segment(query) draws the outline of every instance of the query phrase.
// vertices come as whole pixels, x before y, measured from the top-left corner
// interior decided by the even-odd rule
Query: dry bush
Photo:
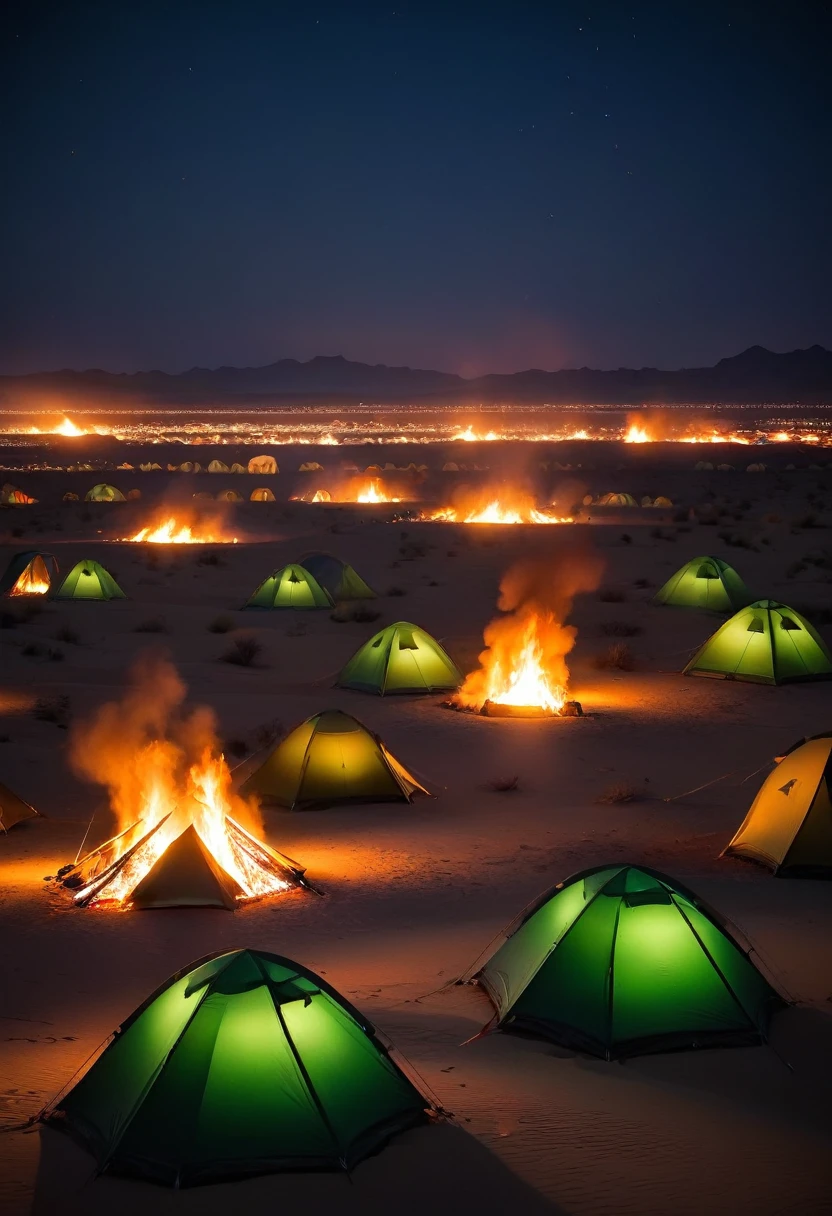
[[[250,635],[245,635],[236,639],[231,647],[219,657],[219,661],[244,667],[250,667],[254,665],[263,648],[260,642],[254,637]]]
[[[236,623],[233,617],[224,614],[214,618],[207,626],[208,631],[218,634],[225,634],[233,631],[236,627]]]
[[[71,706],[69,697],[65,695],[41,698],[36,701],[32,709],[32,716],[39,720],[52,723],[62,729],[67,729],[71,715]]]
[[[277,719],[273,719],[256,727],[252,734],[256,748],[259,750],[270,746],[285,735],[285,730],[281,721]]]
[[[65,655],[63,651],[55,648],[50,648],[47,652],[47,658],[51,661],[57,662],[64,661]]]
[[[631,784],[623,781],[611,784],[602,792],[597,801],[606,804],[624,804],[641,800],[644,791]]]
[[[814,512],[810,511],[796,517],[791,522],[793,528],[810,529],[817,528],[821,526],[818,515]]]
[[[638,589],[647,589],[652,587],[655,585],[649,579],[641,577],[634,580],[633,582],[633,586]]]
[[[635,663],[633,654],[629,646],[623,642],[616,642],[597,654],[594,659],[594,665],[598,670],[611,669],[616,669],[624,671],[630,671],[634,669]]]
[[[195,560],[195,564],[202,566],[211,566],[218,567],[226,564],[225,563],[218,552],[212,550],[199,553]]]
[[[676,533],[669,530],[658,527],[651,529],[650,536],[654,539],[666,541],[671,543],[676,541]]]
[[[358,602],[347,602],[338,604],[330,615],[330,619],[337,623],[353,622],[358,623],[368,623],[379,619],[381,613],[360,601]]]
[[[29,657],[40,657],[43,653],[43,648],[36,643],[31,642],[23,646],[20,653],[24,656]]]
[[[626,638],[627,637],[635,637],[641,635],[643,631],[641,626],[622,620],[613,620],[603,623],[600,627],[600,633],[605,636]]]
[[[490,791],[502,793],[515,792],[519,790],[519,775],[514,775],[516,776],[496,778],[489,780],[487,784]]]
[[[632,539],[631,535],[626,533],[622,533],[619,539],[622,544],[628,545],[632,543]]]
[[[405,589],[395,585],[388,588],[386,594],[389,597],[402,597],[407,594]]]
[[[77,645],[81,643],[80,634],[69,626],[64,625],[57,630],[54,636],[56,641],[62,642],[68,644]]]
[[[134,632],[145,633],[166,633],[168,630],[164,618],[160,617],[146,619],[138,623],[134,628]]]
[[[598,596],[599,601],[606,603],[622,603],[627,601],[627,594],[623,589],[615,587],[604,587],[599,590]]]

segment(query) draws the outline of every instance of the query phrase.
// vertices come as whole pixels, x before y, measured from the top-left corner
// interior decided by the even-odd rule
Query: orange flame
[[[46,595],[50,589],[50,581],[48,573],[42,559],[37,557],[25,568],[16,581],[9,592],[10,596],[31,595]]]
[[[559,558],[545,562],[522,562],[511,568],[501,581],[498,606],[504,615],[496,618],[485,628],[484,637],[487,647],[479,656],[480,667],[468,675],[455,698],[464,707],[479,710],[488,702],[500,705],[536,708],[549,713],[558,713],[567,699],[569,674],[565,658],[575,643],[578,629],[563,623],[570,610],[575,594],[598,587],[602,566],[600,559],[590,555],[563,552]]]
[[[492,430],[484,434],[478,434],[474,432],[473,427],[470,425],[463,430],[457,432],[450,437],[452,441],[476,442],[493,441],[499,440],[500,436]]]
[[[163,513],[156,521],[140,529],[137,533],[124,539],[135,542],[170,544],[238,543],[238,537],[226,534],[219,519],[200,519],[194,515],[185,516]]]
[[[364,488],[359,491],[354,501],[361,503],[387,503],[401,501],[396,497],[389,496],[378,479],[372,478]]]
[[[454,504],[426,514],[425,518],[434,521],[473,524],[552,524],[573,522],[571,517],[559,515],[549,509],[537,509],[532,494],[515,488],[504,488],[485,488],[475,492],[467,488],[461,488],[456,495]]]

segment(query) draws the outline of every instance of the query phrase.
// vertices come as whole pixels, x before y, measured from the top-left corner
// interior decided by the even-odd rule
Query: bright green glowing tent
[[[302,565],[290,564],[276,571],[259,586],[246,603],[245,608],[280,609],[322,609],[332,607],[333,601],[328,592],[324,590],[313,576]]]
[[[296,810],[310,809],[355,802],[410,802],[415,795],[431,795],[387,750],[382,741],[352,716],[337,710],[328,710],[310,717],[274,747],[260,766],[253,770],[240,787],[242,793],[255,793],[262,799]]]
[[[684,669],[684,674],[699,675],[777,685],[790,682],[832,677],[832,656],[813,627],[796,610],[772,600],[759,600],[736,613],[709,638]]]
[[[751,859],[773,870],[775,874],[790,877],[832,877],[832,732],[802,740],[776,759],[776,766],[763,783],[752,804],[745,819],[722,855]]]
[[[716,612],[735,612],[749,604],[754,599],[737,572],[729,564],[718,558],[710,556],[695,557],[676,572],[656,593],[653,602],[658,605],[663,605],[705,609]]]
[[[70,1133],[91,1151],[100,1171],[129,1175],[177,1188],[292,1170],[347,1170],[382,1147],[395,1134],[428,1120],[436,1109],[405,1074],[371,1024],[335,990],[316,975],[286,958],[246,948],[204,957],[166,982],[116,1030],[101,1054],[79,1081],[41,1114],[41,1121]]]
[[[63,600],[95,600],[100,601],[127,598],[112,576],[98,562],[91,560],[82,560],[71,569],[52,598]]]
[[[99,483],[86,493],[85,498],[85,502],[122,502],[126,501],[122,492],[115,487],[106,483]]]
[[[443,648],[429,633],[407,622],[397,622],[380,631],[357,651],[341,671],[336,682],[337,686],[381,695],[397,693],[427,693],[458,688],[463,677]]]
[[[36,551],[16,553],[11,559],[0,581],[0,594],[7,594],[13,596],[25,594],[45,594],[58,578],[58,566],[56,558],[52,554]]]
[[[324,553],[313,553],[302,558],[300,563],[336,601],[376,598],[376,594],[349,564],[330,554]]]
[[[496,1009],[495,1025],[503,1031],[530,1033],[607,1059],[694,1047],[763,1043],[771,1013],[785,1003],[750,960],[749,951],[737,943],[717,916],[692,893],[652,869],[619,863],[586,870],[549,890],[508,929],[499,948],[471,978],[484,987]]]

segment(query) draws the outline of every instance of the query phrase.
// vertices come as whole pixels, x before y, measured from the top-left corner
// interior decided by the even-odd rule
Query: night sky
[[[0,277],[0,372],[98,366],[113,370],[256,364],[323,354],[476,374],[535,366],[702,366],[757,342],[778,350],[832,341],[832,125],[829,5],[797,2],[537,3],[253,3],[248,0],[37,4],[6,6],[2,29],[3,256]]]

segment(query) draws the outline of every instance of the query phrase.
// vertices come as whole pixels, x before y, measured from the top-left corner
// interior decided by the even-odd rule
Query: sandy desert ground
[[[174,476],[134,474],[144,500],[123,505],[60,505],[63,490],[99,479],[88,474],[34,473],[9,477],[40,499],[39,505],[0,514],[0,564],[20,549],[39,547],[56,553],[62,569],[89,555],[113,570],[129,598],[117,603],[44,604],[36,615],[0,632],[0,778],[44,814],[0,838],[0,1119],[10,1127],[38,1111],[124,1018],[173,971],[209,952],[247,945],[286,955],[321,973],[387,1033],[455,1118],[405,1134],[347,1177],[296,1175],[176,1192],[93,1175],[91,1160],[66,1138],[34,1129],[0,1134],[0,1212],[17,1213],[201,1213],[302,1204],[305,1212],[502,1212],[675,1216],[744,1212],[766,1216],[832,1212],[829,1150],[832,1067],[832,887],[824,882],[784,880],[717,855],[738,826],[774,755],[802,737],[832,728],[832,682],[774,688],[680,676],[685,660],[722,618],[650,605],[653,590],[687,559],[706,552],[731,560],[754,591],[804,609],[830,644],[832,468],[777,471],[693,474],[696,452],[663,465],[640,450],[590,474],[591,488],[667,494],[684,509],[712,502],[715,525],[684,516],[660,524],[640,510],[604,522],[537,528],[388,523],[390,508],[241,504],[228,522],[251,542],[210,548],[219,564],[204,564],[206,549],[114,543],[183,483]],[[150,646],[166,650],[189,687],[190,701],[214,707],[224,740],[253,741],[258,725],[276,720],[287,728],[331,705],[358,715],[437,794],[435,800],[294,814],[266,809],[263,816],[267,841],[301,861],[325,896],[298,893],[226,911],[110,912],[74,909],[66,892],[43,879],[75,856],[94,813],[90,839],[105,839],[113,825],[104,789],[81,782],[68,765],[68,732],[31,714],[34,699],[66,695],[74,722],[121,694],[130,662]],[[462,1046],[491,1016],[487,999],[474,988],[445,988],[527,902],[552,883],[593,864],[622,859],[646,863],[681,879],[738,925],[795,1004],[775,1018],[769,1047],[649,1056],[611,1065],[498,1033]],[[579,629],[570,690],[588,713],[579,720],[507,721],[450,713],[433,697],[376,698],[331,688],[336,671],[369,635],[388,621],[411,619],[440,639],[465,672],[474,667],[502,574],[518,557],[535,555],[555,564],[576,546],[602,556],[602,587],[621,590],[616,603],[591,592],[577,598],[570,619]],[[267,573],[313,548],[347,558],[379,592],[377,623],[333,622],[328,612],[250,614],[238,609]],[[206,628],[222,612],[264,646],[258,667],[240,668],[216,661],[230,641]],[[638,624],[632,672],[595,668],[611,620]],[[632,785],[639,796],[626,804],[599,801],[614,784]],[[520,788],[501,794],[489,783],[516,774]],[[163,618],[165,633],[136,632],[148,618]],[[791,569],[805,554],[821,555],[821,563]],[[55,640],[68,626],[78,642]]]

